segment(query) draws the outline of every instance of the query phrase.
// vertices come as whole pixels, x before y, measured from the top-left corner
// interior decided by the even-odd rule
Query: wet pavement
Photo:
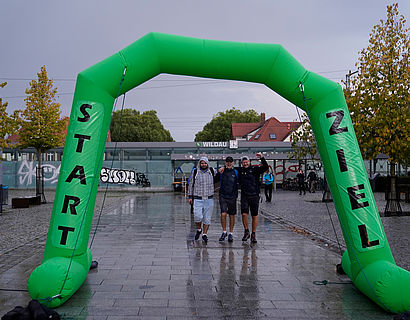
[[[219,220],[219,208],[215,208],[207,245],[194,239],[195,230],[192,216],[184,197],[178,193],[125,195],[111,200],[104,209],[98,228],[93,227],[90,238],[96,233],[92,247],[93,257],[99,264],[97,269],[91,270],[84,284],[70,300],[56,310],[65,319],[260,319],[393,319],[392,315],[385,312],[357,290],[346,276],[340,276],[335,271],[335,265],[340,263],[340,254],[303,232],[289,227],[273,208],[280,208],[280,204],[262,204],[261,208],[264,213],[260,217],[257,235],[258,243],[254,245],[240,241],[244,230],[238,215],[233,243],[222,243],[218,241],[221,231]],[[26,291],[7,291],[3,289],[25,290],[27,280],[31,272],[41,261],[46,235],[41,235],[22,245],[0,255],[0,316],[18,305],[26,306],[30,299]],[[291,196],[302,205],[307,199],[298,198],[296,192]],[[313,282],[328,280],[328,285],[318,285]]]

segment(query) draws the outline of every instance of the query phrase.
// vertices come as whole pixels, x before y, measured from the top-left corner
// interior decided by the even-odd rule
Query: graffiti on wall
[[[144,173],[129,170],[111,169],[102,167],[101,171],[100,180],[105,183],[122,184],[120,183],[143,187],[150,187],[150,182]],[[37,166],[37,162],[24,160],[19,165],[17,173],[19,186],[28,187],[35,183]],[[58,180],[61,164],[57,165],[49,164],[42,164],[44,175],[44,182],[47,184],[56,184]]]
[[[143,187],[150,187],[150,182],[144,173],[132,171],[133,170],[116,169],[112,169],[103,167],[101,170],[100,179],[103,183],[121,184],[126,184],[138,186]]]
[[[283,182],[284,175],[286,177],[292,176],[291,177],[297,176],[296,175],[296,174],[300,168],[301,168],[299,164],[285,163],[285,167],[282,165],[277,165],[275,168],[276,182],[280,182],[279,183]],[[322,169],[322,165],[321,161],[316,163],[308,163],[305,170],[306,172],[310,170],[320,171]]]
[[[35,183],[37,163],[31,161],[23,160],[20,165],[17,173],[19,185],[25,186],[29,186],[33,183]],[[42,166],[44,174],[44,182],[46,183],[53,184],[57,183],[60,169],[61,165],[56,166],[52,164],[43,164]]]

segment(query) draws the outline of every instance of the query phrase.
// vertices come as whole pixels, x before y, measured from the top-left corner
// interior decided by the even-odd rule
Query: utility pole
[[[346,74],[346,86],[349,91],[350,89],[350,77],[355,74],[358,73],[358,70],[352,73],[352,72],[350,69],[348,74]]]

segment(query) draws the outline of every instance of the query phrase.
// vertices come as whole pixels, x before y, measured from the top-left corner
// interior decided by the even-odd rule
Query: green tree
[[[380,24],[374,26],[369,38],[369,46],[359,52],[360,56],[357,63],[358,73],[346,87],[344,92],[363,157],[367,159],[375,158],[380,152],[388,155],[391,162],[391,176],[395,175],[395,163],[408,163],[410,156],[410,82],[409,49],[410,45],[409,30],[405,28],[406,19],[398,12],[398,3],[387,7],[387,20],[380,20]]]
[[[52,80],[48,78],[47,74],[46,67],[42,66],[40,71],[37,75],[38,79],[30,82],[29,87],[24,92],[28,95],[25,99],[26,105],[26,109],[19,112],[20,116],[19,122],[20,126],[19,137],[19,147],[24,148],[31,147],[36,148],[38,164],[38,168],[41,168],[41,157],[44,152],[52,148],[58,147],[64,145],[65,132],[64,128],[65,122],[60,117],[60,105],[56,100],[57,88],[54,88]],[[39,192],[38,185],[35,191]]]
[[[169,131],[164,128],[160,120],[158,119],[156,111],[152,110],[146,111],[142,113],[133,109],[125,108],[125,109],[113,112],[110,128],[111,136],[112,141],[125,142],[161,142],[174,141]]]
[[[358,72],[351,82],[346,84],[345,95],[363,157],[367,159],[375,158],[380,152],[389,156],[391,181],[391,200],[396,199],[395,178],[395,168],[397,163],[408,164],[410,157],[410,84],[409,48],[410,46],[409,29],[405,27],[406,23],[405,17],[399,14],[398,3],[387,6],[387,19],[374,26],[370,35],[368,47],[360,51],[357,66]],[[392,212],[399,210],[399,203],[392,200],[391,209],[385,211]]]
[[[4,148],[6,148],[10,146],[9,140],[8,139],[11,135],[15,133],[17,129],[16,114],[10,115],[8,114],[6,108],[7,110],[8,103],[2,101],[2,98],[0,98],[0,151]],[[0,88],[2,88],[7,85],[7,82],[2,82],[4,83],[0,83]],[[1,162],[1,157],[0,160]]]
[[[250,123],[255,122],[255,123],[260,121],[260,117],[256,111],[251,109],[244,111],[243,112],[235,108],[231,108],[224,112],[220,112],[213,116],[212,120],[206,124],[202,130],[196,133],[195,137],[195,141],[229,141],[231,134],[231,127],[232,123]]]
[[[302,123],[300,127],[296,130],[291,133],[291,143],[292,151],[290,157],[300,161],[307,158],[311,159],[315,159],[318,151],[316,142],[311,126],[309,119],[306,114],[302,114]]]

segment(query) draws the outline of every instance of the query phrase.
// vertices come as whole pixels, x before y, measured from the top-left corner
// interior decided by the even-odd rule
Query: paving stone
[[[335,273],[335,265],[340,262],[340,253],[332,248],[328,248],[307,236],[296,233],[287,227],[290,220],[300,218],[301,214],[292,212],[279,219],[290,199],[306,209],[323,212],[324,205],[316,203],[305,203],[307,198],[300,198],[291,193],[284,193],[284,203],[280,202],[277,195],[274,205],[262,204],[258,230],[258,245],[252,245],[240,241],[243,232],[239,214],[236,218],[235,239],[233,243],[218,243],[221,230],[216,207],[208,234],[210,239],[207,245],[193,240],[195,228],[189,209],[181,195],[163,194],[159,197],[153,194],[133,194],[109,199],[109,204],[103,211],[92,249],[93,259],[99,262],[98,268],[90,272],[85,282],[72,298],[56,310],[66,319],[245,319],[267,318],[274,319],[391,319],[391,315],[387,314],[354,287],[346,276],[340,276]],[[7,287],[26,288],[26,282],[32,270],[40,263],[44,248],[45,234],[40,234],[19,246],[0,254],[0,288]],[[9,311],[18,304],[26,306],[30,299],[27,292],[12,292],[0,291],[0,314]],[[348,283],[317,286],[312,282],[324,280]],[[49,213],[52,206],[44,207]],[[307,220],[312,219],[304,212]]]

